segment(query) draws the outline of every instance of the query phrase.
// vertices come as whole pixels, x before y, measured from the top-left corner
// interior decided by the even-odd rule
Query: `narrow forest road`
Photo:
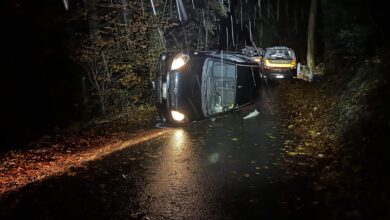
[[[307,188],[305,180],[288,178],[280,163],[283,159],[281,131],[277,124],[274,106],[278,90],[277,85],[271,86],[264,85],[261,90],[261,97],[255,104],[213,120],[206,120],[180,128],[161,128],[170,130],[158,137],[108,155],[99,160],[89,162],[84,168],[74,169],[62,175],[29,185],[0,199],[0,219],[301,219],[330,219],[322,203],[316,199],[316,193]],[[246,119],[242,118],[256,108],[260,113],[257,117]]]

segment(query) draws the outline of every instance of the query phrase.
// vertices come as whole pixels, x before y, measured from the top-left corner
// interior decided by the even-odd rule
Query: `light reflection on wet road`
[[[269,137],[277,135],[269,101],[271,97],[267,96],[268,102],[261,98],[254,104],[239,111],[228,114],[215,120],[206,120],[180,128],[161,128],[171,130],[163,135],[151,140],[109,155],[101,160],[90,162],[86,167],[74,170],[75,175],[64,175],[25,187],[18,193],[2,200],[0,204],[3,208],[0,214],[0,219],[14,219],[18,218],[41,219],[176,219],[275,219],[285,217],[287,208],[285,194],[289,186],[283,179],[283,173],[278,164],[280,157],[280,142]],[[256,117],[244,120],[243,117],[256,108],[261,113]]]
[[[183,128],[177,128],[164,140],[160,140],[162,145],[161,158],[157,164],[153,164],[151,170],[156,167],[157,175],[147,175],[145,191],[153,198],[143,207],[149,207],[144,212],[149,214],[152,219],[166,218],[173,219],[235,219],[242,217],[276,216],[274,205],[273,197],[264,196],[263,192],[273,188],[272,184],[279,178],[280,172],[276,165],[278,152],[278,148],[273,146],[267,134],[274,132],[273,125],[268,115],[264,112],[255,118],[245,120],[241,119],[256,106],[245,108],[246,112],[236,112],[215,120],[214,122],[210,120],[199,122]]]

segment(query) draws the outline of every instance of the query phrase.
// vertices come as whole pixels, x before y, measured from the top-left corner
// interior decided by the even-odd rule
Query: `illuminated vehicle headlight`
[[[188,55],[181,53],[179,54],[177,54],[174,58],[172,62],[171,69],[171,70],[175,70],[185,65],[188,61],[190,59]]]
[[[184,120],[185,117],[184,114],[181,113],[177,111],[173,111],[172,109],[171,113],[172,117],[175,121],[179,121],[179,122]]]

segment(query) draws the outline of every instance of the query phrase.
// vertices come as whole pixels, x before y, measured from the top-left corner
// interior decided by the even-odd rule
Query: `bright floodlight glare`
[[[181,113],[177,111],[171,111],[172,118],[176,121],[180,121],[184,120],[185,117],[184,114]]]
[[[189,58],[189,56],[185,54],[180,54],[176,55],[172,62],[171,69],[172,70],[178,69],[179,68],[183,66],[188,62]]]

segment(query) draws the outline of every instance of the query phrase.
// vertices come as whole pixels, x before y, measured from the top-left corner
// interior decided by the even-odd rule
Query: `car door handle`
[[[238,88],[242,88],[244,86],[239,86],[241,85],[237,86]]]

